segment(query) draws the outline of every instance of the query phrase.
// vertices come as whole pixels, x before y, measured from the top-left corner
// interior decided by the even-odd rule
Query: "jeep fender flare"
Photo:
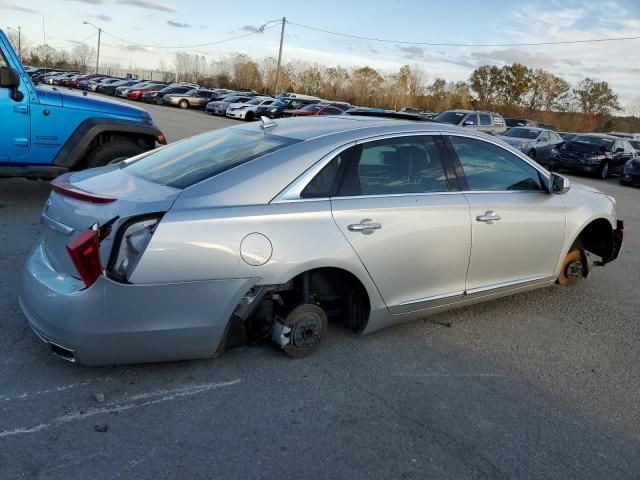
[[[105,118],[92,118],[84,121],[77,127],[73,133],[67,140],[54,159],[52,165],[71,169],[81,163],[88,151],[93,140],[101,134],[106,133],[123,134],[127,136],[149,139],[154,147],[156,142],[166,145],[166,140],[161,132],[155,125],[129,120]]]

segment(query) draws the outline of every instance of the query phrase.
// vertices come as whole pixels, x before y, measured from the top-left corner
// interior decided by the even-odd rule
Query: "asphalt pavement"
[[[600,269],[575,288],[552,287],[446,313],[360,337],[334,327],[321,349],[308,359],[292,360],[269,344],[244,347],[226,352],[218,359],[160,364],[95,368],[69,364],[53,356],[29,329],[18,305],[20,270],[40,231],[39,216],[49,190],[46,182],[0,179],[0,479],[289,479],[500,479],[505,478],[586,479],[640,479],[640,294],[640,190],[619,186],[616,178],[605,181],[571,176],[572,180],[587,183],[615,196],[628,233],[619,260]],[[148,108],[170,141],[236,122],[198,112],[159,107]]]

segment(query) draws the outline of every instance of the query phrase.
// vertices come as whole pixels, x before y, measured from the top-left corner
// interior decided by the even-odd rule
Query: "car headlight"
[[[589,157],[587,160],[594,163],[603,161],[604,160],[608,159],[608,156],[604,155],[596,155]]]
[[[111,276],[121,281],[128,281],[136,267],[151,239],[160,220],[160,216],[137,220],[129,222],[122,226],[114,244],[114,250],[115,254],[112,254],[108,269]]]
[[[275,113],[277,110],[277,108],[272,108],[271,107],[270,112]]]

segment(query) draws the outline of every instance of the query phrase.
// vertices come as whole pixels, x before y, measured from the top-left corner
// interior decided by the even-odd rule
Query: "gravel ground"
[[[617,180],[602,181],[572,177],[615,196],[628,233],[620,258],[575,288],[553,287],[446,313],[360,338],[334,328],[322,348],[311,358],[293,361],[268,344],[230,350],[218,359],[125,367],[90,368],[69,364],[55,358],[28,328],[18,305],[18,273],[40,230],[39,216],[48,192],[47,183],[0,179],[0,328],[0,478],[91,479],[194,479],[349,478],[353,479],[426,478],[467,478],[640,479],[640,340],[638,283],[640,268],[640,190],[618,186]],[[197,112],[157,107],[148,107],[170,141],[235,122]]]

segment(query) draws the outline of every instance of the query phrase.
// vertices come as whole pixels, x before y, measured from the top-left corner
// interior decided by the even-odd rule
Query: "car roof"
[[[625,138],[623,138],[607,134],[601,133],[579,133],[576,135],[583,136],[587,136],[591,137],[604,138],[615,141],[616,140],[625,140]]]
[[[273,120],[274,126],[264,129],[261,122],[254,122],[231,127],[251,131],[260,132],[302,140],[308,140],[320,137],[349,132],[353,132],[353,139],[360,138],[364,130],[370,130],[365,135],[388,134],[417,131],[450,132],[457,132],[468,134],[470,130],[441,123],[376,117],[372,116],[329,115],[325,116],[298,117]]]

